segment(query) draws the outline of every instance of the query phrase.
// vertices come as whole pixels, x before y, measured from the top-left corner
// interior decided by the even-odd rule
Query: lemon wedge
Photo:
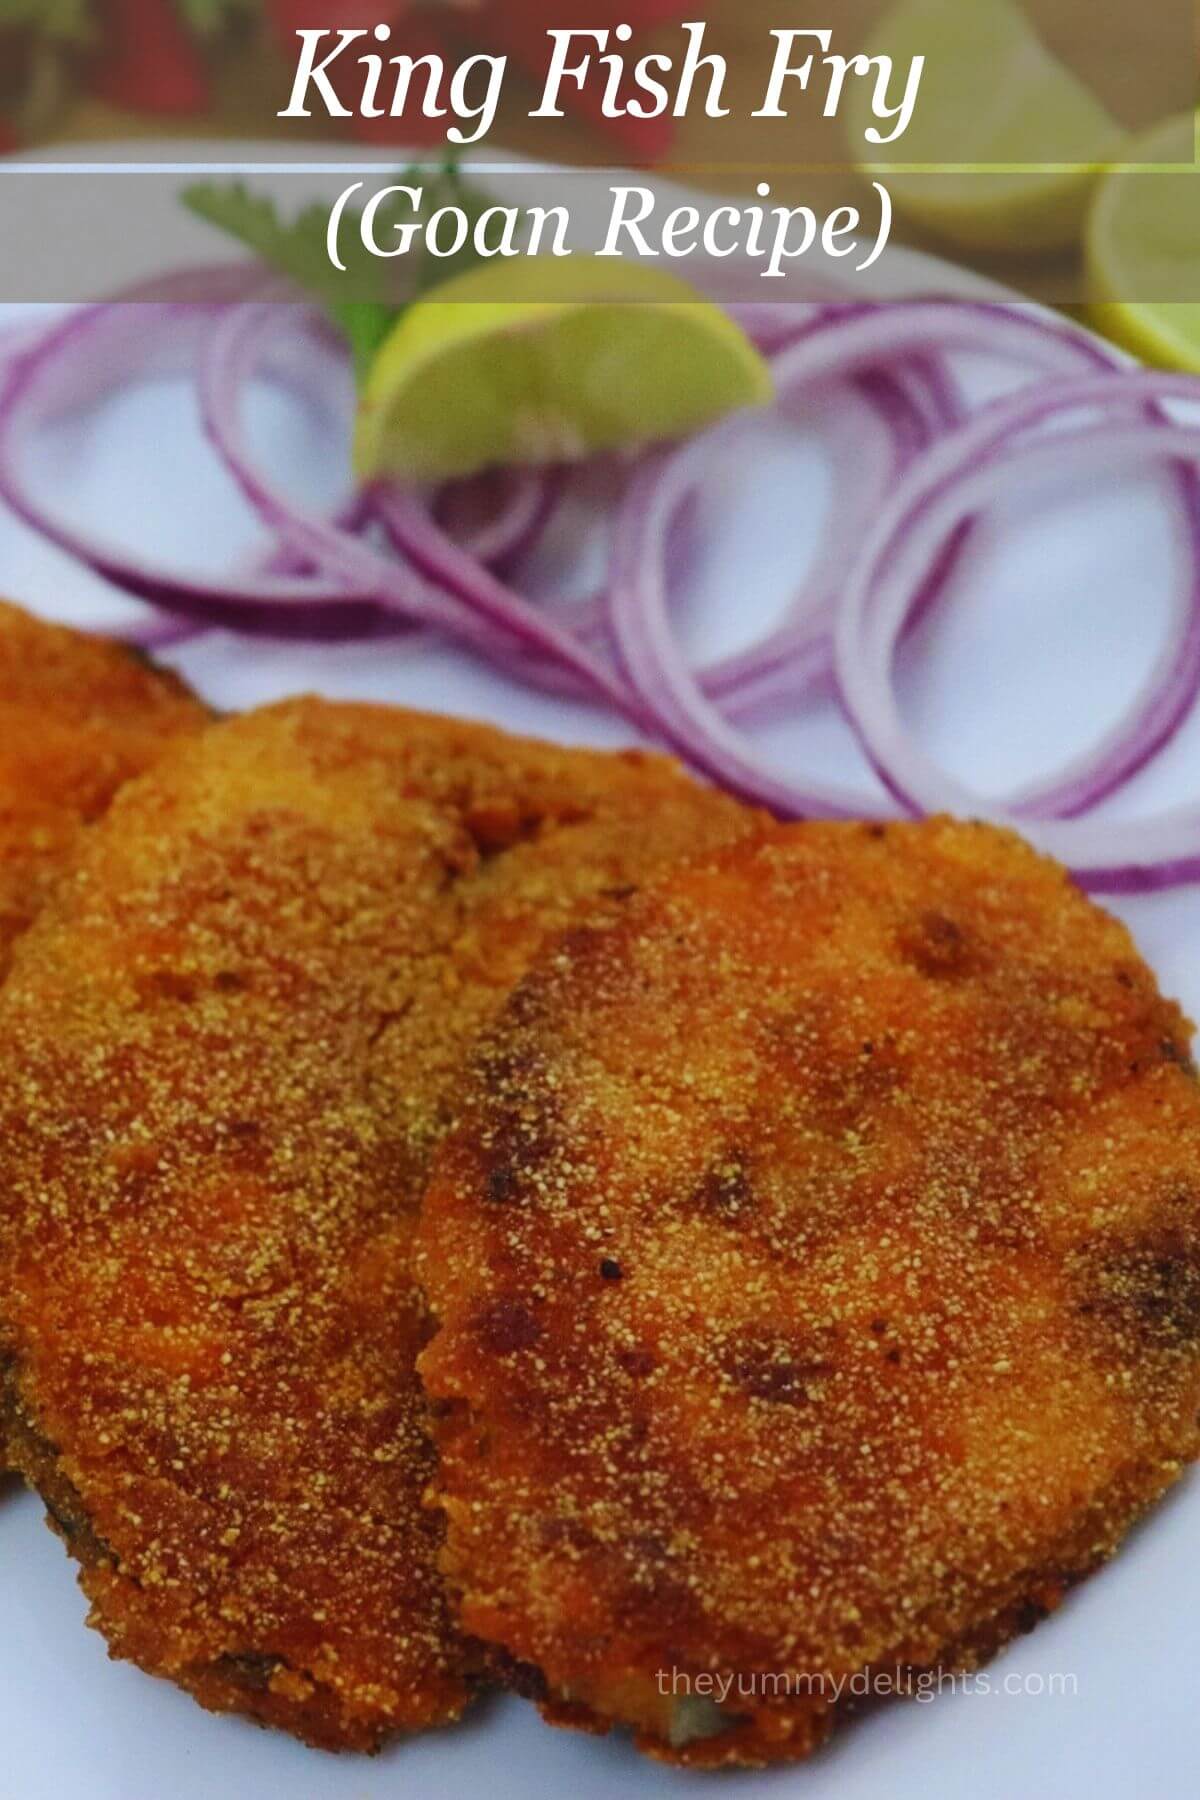
[[[902,70],[920,53],[926,61],[913,119],[903,137],[879,155],[863,156],[866,129],[872,125],[869,83],[856,83],[848,92],[847,118],[859,170],[887,185],[899,211],[935,235],[959,247],[975,251],[1027,253],[1056,249],[1078,240],[1096,175],[1119,154],[1124,134],[1085,85],[1042,44],[1022,9],[1008,0],[903,0],[879,23],[869,54],[892,56]]]
[[[1092,290],[1097,299],[1088,309],[1089,322],[1141,358],[1155,365],[1200,373],[1200,113],[1172,117],[1132,145],[1122,166],[1113,170],[1098,188],[1087,224],[1087,259]],[[1172,299],[1170,295],[1197,294],[1196,300]]]
[[[735,321],[682,280],[641,266],[581,257],[559,262],[534,258],[483,266],[434,289],[403,315],[377,354],[364,385],[356,427],[355,466],[363,480],[389,476],[420,482],[438,481],[498,466],[559,462],[689,434],[735,409],[768,403],[774,391],[768,366]]]

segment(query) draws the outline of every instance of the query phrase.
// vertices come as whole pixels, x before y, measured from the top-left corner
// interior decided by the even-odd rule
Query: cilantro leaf
[[[438,208],[451,204],[462,210],[472,228],[465,249],[455,258],[433,258],[422,245],[400,261],[400,281],[396,275],[397,261],[376,258],[361,242],[361,214],[347,207],[340,235],[345,274],[332,266],[327,249],[328,209],[317,202],[306,207],[290,221],[284,220],[272,198],[254,193],[240,180],[227,185],[204,183],[187,188],[182,197],[189,209],[243,243],[266,263],[311,295],[323,306],[348,339],[360,377],[364,375],[378,348],[408,304],[432,287],[479,261],[471,242],[474,226],[489,200],[468,185],[453,165],[431,172],[411,170],[397,178],[400,185],[421,190],[422,199],[416,220],[423,225]],[[375,214],[375,241],[386,245],[397,226],[413,224],[413,204],[402,194],[392,194]]]
[[[292,222],[282,221],[274,199],[252,193],[244,181],[237,180],[227,185],[200,183],[188,187],[181,196],[187,208],[237,239],[275,270],[325,301],[330,297],[338,276],[329,259],[326,246],[326,218],[319,207],[309,207]]]

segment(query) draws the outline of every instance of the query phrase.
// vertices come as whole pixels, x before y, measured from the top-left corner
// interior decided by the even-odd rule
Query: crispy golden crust
[[[71,863],[81,828],[101,815],[124,782],[152,765],[176,736],[197,731],[207,719],[206,710],[176,678],[125,647],[40,621],[12,606],[0,602],[0,979],[6,971],[13,942],[33,921],[63,869]]]
[[[665,759],[566,752],[448,720],[308,700],[216,726],[127,791],[93,834],[78,879],[22,943],[0,1007],[0,1031],[13,1052],[0,1072],[0,1187],[8,1207],[5,1306],[20,1459],[83,1565],[82,1581],[114,1653],[182,1682],[207,1706],[241,1710],[327,1747],[372,1748],[386,1733],[455,1717],[475,1677],[435,1572],[441,1521],[420,1500],[432,1468],[414,1362],[426,1325],[408,1265],[414,1212],[430,1152],[447,1124],[446,1082],[549,928],[688,844],[730,839],[750,815],[689,782]]]
[[[1055,1605],[1069,1584],[1099,1563],[1200,1447],[1200,1103],[1183,1016],[1160,997],[1126,932],[1012,836],[937,820],[921,827],[798,826],[666,874],[607,925],[570,932],[541,958],[479,1050],[463,1123],[435,1162],[416,1257],[439,1327],[419,1366],[435,1407],[448,1535],[444,1558],[466,1630],[495,1643],[547,1689],[552,1717],[632,1724],[649,1753],[690,1764],[786,1760],[808,1754],[840,1711],[837,1683],[865,1670],[970,1666]],[[734,1680],[718,1712],[711,1676]]]
[[[13,606],[0,602],[0,981],[7,973],[14,944],[41,910],[52,890],[74,864],[84,829],[104,812],[124,782],[152,766],[176,737],[197,732],[207,721],[207,711],[176,678],[123,646],[43,622]],[[9,1464],[3,1415],[0,1409],[0,1471]]]

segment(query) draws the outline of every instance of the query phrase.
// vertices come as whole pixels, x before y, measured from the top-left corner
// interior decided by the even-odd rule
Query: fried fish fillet
[[[113,1653],[178,1681],[208,1707],[247,1713],[325,1747],[374,1748],[388,1732],[447,1721],[462,1710],[478,1672],[455,1627],[436,1567],[441,1521],[421,1500],[433,1468],[414,1362],[427,1328],[410,1272],[411,1232],[429,1157],[448,1121],[447,1083],[547,932],[683,849],[735,838],[752,815],[692,783],[664,758],[565,751],[481,727],[383,709],[301,701],[219,724],[126,791],[90,839],[78,878],[24,940],[0,1003],[0,1190],[10,1248],[0,1279],[17,1458],[83,1565],[81,1580]]]
[[[152,765],[175,736],[198,731],[208,713],[177,678],[126,647],[41,621],[11,605],[0,603],[0,979],[6,971],[13,941],[28,927],[74,854],[81,829],[101,815],[124,782]]]
[[[668,873],[630,900],[619,920],[570,932],[540,959],[478,1051],[463,1122],[436,1160],[415,1255],[439,1328],[419,1365],[435,1410],[448,1572],[465,1630],[501,1646],[542,1690],[550,1718],[595,1729],[626,1722],[651,1754],[687,1764],[763,1763],[805,1756],[827,1735],[851,1678],[971,1667],[1056,1605],[1071,1584],[1101,1563],[1200,1448],[1200,1099],[1184,1017],[1160,996],[1126,931],[1011,835],[937,820],[924,825],[791,827]]]
[[[206,710],[176,677],[123,646],[42,621],[0,601],[0,981],[7,974],[12,948],[74,862],[84,829],[102,815],[123,783],[155,763],[176,737],[198,731],[207,720]],[[0,1413],[0,1471],[9,1466],[4,1421]]]

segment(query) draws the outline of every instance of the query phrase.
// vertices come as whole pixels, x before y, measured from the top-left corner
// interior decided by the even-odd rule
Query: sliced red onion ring
[[[609,590],[610,620],[621,658],[633,683],[652,708],[668,740],[699,769],[724,786],[784,816],[857,817],[872,815],[872,802],[849,790],[814,783],[801,785],[777,774],[707,697],[678,649],[671,622],[664,553],[675,511],[688,496],[696,476],[687,451],[648,467],[639,475],[626,502],[615,538]]]
[[[833,430],[835,512],[825,531],[816,565],[778,627],[744,650],[698,671],[697,681],[706,696],[719,701],[726,720],[749,720],[763,713],[828,692],[832,681],[832,618],[844,574],[846,542],[859,543],[881,503],[888,485],[910,456],[927,446],[932,437],[962,416],[962,405],[951,378],[935,363],[915,357],[891,373],[874,370],[859,377],[858,424],[846,431],[846,409],[855,407],[855,394],[844,382],[823,391],[836,394],[842,405],[826,408]],[[836,306],[759,308],[759,338],[763,343],[806,340],[839,330],[851,321],[868,321],[876,310],[863,303]],[[817,405],[823,388],[802,375],[780,398],[793,405],[798,396]],[[955,546],[927,586],[923,604],[931,603],[951,572]],[[1105,359],[1076,333],[1076,341],[1089,345],[1089,367]],[[863,419],[861,397],[871,404],[874,417]],[[890,432],[890,447],[878,429],[880,419]],[[975,322],[977,308],[968,309]]]
[[[655,721],[628,684],[592,648],[550,620],[460,549],[433,520],[420,498],[393,491],[388,498],[388,531],[406,560],[400,564],[381,556],[360,540],[304,515],[264,479],[243,446],[238,399],[278,326],[271,307],[245,307],[228,314],[214,332],[201,363],[199,380],[202,417],[211,442],[264,522],[327,573],[334,572],[350,587],[373,597],[377,606],[436,628],[452,638],[510,665],[516,653],[524,653],[525,680],[537,681],[540,661],[577,679],[584,696],[611,704],[641,728],[654,732]]]
[[[69,521],[30,488],[25,469],[27,444],[44,428],[91,405],[132,380],[189,372],[222,309],[171,303],[144,306],[112,302],[75,313],[17,358],[0,392],[0,494],[26,523],[117,587],[160,608],[200,622],[287,635],[297,632],[317,638],[374,635],[379,629],[378,609],[364,604],[345,582],[329,576],[190,577],[163,567]]]
[[[701,672],[702,685],[739,717],[828,685],[831,667],[830,620],[820,614],[835,598],[842,554],[836,534],[826,534],[824,554],[780,626],[759,643]],[[950,408],[945,383],[927,374],[923,399],[908,398],[900,381],[884,376],[865,377],[862,384],[872,408],[888,425],[896,445],[876,453],[874,470],[866,447],[863,401],[853,396],[841,408],[841,435],[847,476],[858,476],[838,484],[838,492],[849,497],[839,523],[858,539],[896,466],[896,455],[926,442],[933,427],[922,417],[922,408],[944,415]],[[220,396],[207,412],[212,439],[267,525],[303,548],[306,562],[321,554],[326,567],[348,576],[343,545],[314,539],[312,519],[292,508],[265,483],[240,445],[235,445],[227,396],[238,394],[248,371],[227,361],[242,329],[235,318],[211,348],[207,392]],[[578,696],[595,683],[594,668],[587,674],[530,662],[526,651],[514,652],[502,638],[490,646],[472,631],[467,639],[473,647],[508,667],[517,677],[556,692]],[[487,572],[468,568],[468,556],[479,560],[481,545],[457,542],[443,532],[436,580],[446,576],[446,557],[456,558],[458,598],[488,581]],[[419,524],[405,493],[383,488],[372,501],[394,540],[400,519],[409,533],[408,554],[413,561],[411,535]],[[395,571],[366,568],[359,550],[350,552],[356,559],[355,585],[396,581]],[[595,609],[582,609],[572,620],[574,643],[596,641]],[[851,434],[843,414],[857,404],[860,432]],[[561,639],[548,654],[564,660]],[[277,353],[279,340],[272,330],[267,343]]]
[[[507,470],[463,482],[451,483],[433,498],[433,511],[440,525],[465,551],[497,573],[506,571],[532,551],[557,508],[566,486],[565,471],[561,468]],[[385,485],[377,490],[374,502],[385,529],[391,488]]]
[[[748,719],[785,701],[794,703],[829,687],[832,670],[832,627],[834,610],[844,570],[845,542],[860,542],[917,443],[930,441],[922,419],[897,388],[836,383],[804,394],[805,401],[828,452],[832,470],[832,504],[811,569],[778,625],[753,643],[696,671],[698,687],[731,719]],[[729,439],[714,434],[707,439],[708,459],[701,454],[693,463],[699,482],[727,451]]]
[[[0,490],[25,520],[109,579],[175,616],[133,634],[161,644],[210,622],[276,636],[359,637],[432,628],[488,658],[525,683],[614,706],[643,730],[663,735],[706,773],[783,814],[863,815],[881,809],[837,787],[795,782],[769,768],[736,726],[770,706],[809,698],[829,682],[835,651],[841,699],[886,787],[911,810],[950,808],[1010,820],[1072,866],[1089,887],[1129,889],[1200,877],[1200,806],[1126,827],[1077,818],[1131,777],[1171,736],[1200,691],[1200,431],[1169,423],[1161,409],[1173,400],[1200,400],[1200,382],[1134,374],[1088,336],[1039,312],[988,302],[829,303],[752,310],[756,340],[775,349],[782,405],[828,406],[837,502],[813,568],[781,622],[754,645],[693,671],[675,642],[669,581],[676,523],[716,460],[737,452],[740,419],[638,469],[616,523],[611,593],[566,615],[530,603],[499,577],[533,545],[562,494],[557,474],[509,473],[498,509],[466,533],[446,531],[429,497],[391,489],[353,498],[338,516],[317,520],[290,502],[256,467],[243,440],[240,394],[260,374],[342,412],[349,406],[344,347],[305,309],[262,304],[262,274],[242,264],[199,289],[193,273],[137,291],[142,302],[87,309],[33,342],[13,343],[0,406]],[[891,683],[899,638],[941,592],[975,515],[1009,487],[1062,467],[1065,458],[1094,471],[1158,458],[1173,468],[1182,502],[1172,515],[1189,578],[1179,586],[1167,640],[1151,674],[1113,732],[1065,769],[1002,802],[985,802],[935,768],[904,731]],[[244,575],[200,580],[174,574],[73,527],[28,487],[24,454],[35,433],[135,379],[197,367],[208,436],[271,534],[271,551]],[[1048,379],[961,422],[963,406],[943,357],[964,350],[1012,360]],[[1036,432],[1098,410],[1105,430]],[[866,548],[845,583],[846,546],[866,539]],[[385,528],[395,555],[371,541],[374,522]]]
[[[844,582],[847,543],[861,543],[898,475],[940,435],[966,415],[952,378],[929,360],[915,359],[888,372],[872,371],[841,387],[841,392],[857,389],[875,411],[894,441],[891,464],[882,487],[873,490],[872,477],[882,473],[867,454],[867,439],[856,443],[845,430],[845,404],[830,412],[836,513],[825,525],[816,562],[780,629],[725,663],[700,670],[703,691],[721,700],[723,714],[734,723],[778,710],[781,704],[836,698],[833,664],[832,624]],[[916,625],[944,591],[969,533],[969,523],[949,544],[927,582],[909,623]],[[765,666],[773,651],[775,667]],[[799,398],[809,401],[807,386]]]
[[[105,632],[89,627],[96,635],[116,638],[149,654],[157,654],[191,642],[205,634],[206,627],[181,618],[159,617],[131,624],[127,623]]]
[[[614,701],[617,678],[612,661],[597,653],[596,613],[579,607],[578,639],[564,629],[555,636],[566,649],[537,650],[536,638],[548,628],[521,596],[502,588],[489,569],[475,564],[469,576],[486,597],[478,606],[434,575],[437,555],[426,565],[407,548],[412,540],[438,542],[467,569],[477,558],[478,544],[465,550],[429,519],[426,499],[385,483],[357,497],[367,518],[379,519],[397,556],[382,556],[339,519],[314,520],[263,476],[244,442],[239,397],[256,374],[295,382],[296,350],[306,374],[322,361],[337,381],[346,372],[345,350],[327,331],[319,314],[299,310],[291,316],[293,345],[280,333],[274,308],[261,306],[233,310],[212,336],[200,368],[201,413],[210,442],[258,516],[300,566],[330,571],[386,612],[422,613],[419,622],[464,645],[527,685],[565,699]],[[551,509],[560,497],[561,481],[538,476],[540,508]],[[521,537],[531,541],[543,520],[525,515],[519,523]],[[521,548],[511,517],[504,528],[509,555]],[[527,615],[525,626],[515,622],[522,607]],[[622,711],[632,702],[627,690]]]
[[[1097,477],[1155,460],[1200,463],[1200,428],[1154,420],[1127,423],[1123,418],[1047,438],[995,456],[997,443],[1057,415],[1175,401],[1200,404],[1200,382],[1188,377],[1129,374],[1116,393],[1109,381],[1066,381],[995,406],[963,428],[922,467],[914,471],[892,499],[852,577],[837,631],[837,667],[844,705],[868,755],[892,793],[912,812],[948,810],[1011,824],[1071,868],[1082,885],[1099,892],[1134,892],[1173,886],[1200,878],[1200,807],[1180,808],[1140,822],[1031,818],[1028,812],[983,798],[939,769],[912,739],[901,718],[892,683],[895,653],[911,597],[913,574],[980,499],[1040,478],[1057,479],[1067,467]],[[1178,723],[1178,695],[1161,686],[1162,712],[1147,710],[1140,721],[1142,742],[1132,744],[1116,733],[1108,750],[1114,764],[1142,766]],[[1200,654],[1200,603],[1194,599],[1179,662],[1193,669]],[[1104,767],[1095,770],[1093,785],[1112,791]],[[1200,559],[1200,530],[1192,514],[1193,550]]]
[[[791,780],[771,767],[711,702],[674,641],[667,593],[664,548],[673,514],[685,498],[705,458],[722,452],[740,426],[735,419],[705,438],[667,456],[638,483],[618,527],[610,593],[610,618],[623,665],[677,749],[715,779],[786,816],[872,816],[882,811],[877,801],[839,787]],[[786,404],[824,382],[926,352],[935,342],[941,350],[980,351],[1052,372],[1114,367],[1112,359],[1079,331],[1050,323],[1041,312],[1021,313],[976,303],[932,302],[879,310],[855,307],[827,311],[812,321],[774,364],[777,390]],[[923,579],[910,590],[911,607],[928,603],[931,586],[945,576],[945,541],[940,558],[923,569]],[[914,474],[940,455],[937,446],[914,465]],[[1140,399],[1123,388],[1131,407]]]
[[[709,461],[719,461],[735,444],[743,422],[735,419],[648,468],[635,483],[616,529],[609,595],[611,625],[623,662],[675,748],[714,780],[783,815],[859,818],[891,810],[861,794],[838,786],[788,780],[758,753],[711,698],[713,670],[689,670],[675,642],[670,615],[666,551],[674,515],[691,495]],[[726,665],[744,681],[756,662],[774,650],[788,666],[793,695],[819,682],[829,671],[835,583],[841,570],[833,552],[841,550],[840,533],[828,535],[828,547],[809,584],[815,598],[809,618],[796,619]],[[885,430],[871,440],[881,459],[872,480],[868,463],[856,472],[849,464],[853,444],[863,445],[862,417],[841,445],[847,461],[838,471],[838,492],[859,494],[859,504],[842,515],[843,530],[852,518],[860,535],[881,500],[887,478],[903,460],[903,436]],[[779,394],[785,403],[808,391],[808,370],[791,371],[784,356],[777,365]],[[846,396],[840,387],[836,394],[845,419]],[[760,685],[756,697],[761,708],[765,693]]]
[[[1200,647],[1194,627],[1200,600],[1200,488],[1191,469],[1175,471],[1181,499],[1173,518],[1187,565],[1175,593],[1171,629],[1153,671],[1117,725],[1099,743],[1052,776],[1010,798],[1008,805],[1020,818],[1074,816],[1120,788],[1157,753],[1195,703],[1200,687]],[[990,355],[1014,353],[1013,328],[1032,332],[1031,355],[1065,378],[1081,367],[1105,370],[1105,379],[1092,382],[1091,390],[1106,405],[1157,416],[1154,389],[1131,389],[1132,370],[1116,353],[1074,329],[1049,323],[1041,313],[1004,312],[1005,330],[987,343],[974,342],[974,326],[996,315],[991,304],[931,302],[928,309],[943,316],[943,348],[987,350]],[[1054,389],[1039,388],[983,409],[997,441],[1058,411]],[[812,338],[854,340],[875,333],[870,316],[849,309],[812,325],[794,355],[780,361],[801,368]],[[923,578],[914,589],[906,624],[910,626],[942,584],[948,563],[958,553],[967,518],[940,545],[938,560],[925,564]],[[945,439],[923,459],[913,480],[932,481],[939,470],[957,471],[964,453],[961,439]],[[894,345],[904,346],[910,328],[921,325],[919,306],[887,309],[877,324]],[[841,609],[839,630],[845,631],[845,609]]]
[[[916,570],[927,563],[907,526],[909,515],[926,509],[940,493],[993,457],[1009,440],[1075,412],[1116,411],[1164,423],[1163,402],[1200,399],[1200,384],[1192,378],[1141,374],[1126,368],[1118,384],[1110,378],[1073,378],[1042,385],[992,403],[934,447],[887,501],[850,583],[837,626],[838,673],[843,689],[853,660],[861,604],[857,597],[865,568],[882,536],[890,539],[890,577],[896,585],[919,579]],[[1200,607],[1200,507],[1195,480],[1187,468],[1177,471],[1183,504],[1175,516],[1179,542],[1188,561],[1187,578],[1177,591],[1170,635],[1143,690],[1115,728],[1092,751],[1034,789],[1024,790],[1002,804],[1021,817],[1073,816],[1092,807],[1143,768],[1191,709],[1200,686],[1200,647],[1195,618]]]
[[[227,306],[272,296],[290,303],[304,303],[304,296],[259,262],[243,260],[237,262],[188,266],[136,282],[115,292],[102,305],[163,303],[215,306]]]

